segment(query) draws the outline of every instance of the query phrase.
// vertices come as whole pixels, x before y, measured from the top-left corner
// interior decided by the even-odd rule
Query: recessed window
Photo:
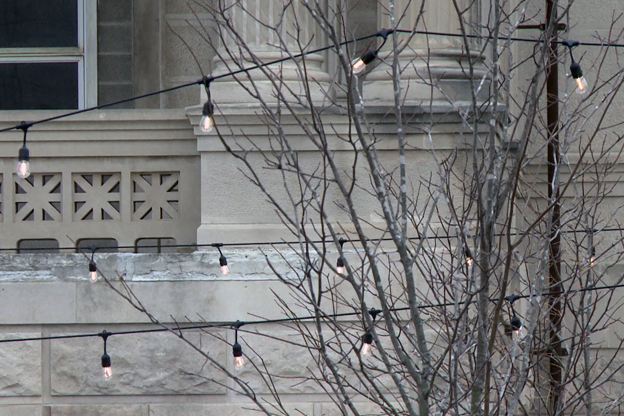
[[[21,254],[26,253],[59,253],[59,242],[55,239],[25,239],[18,242],[18,248],[17,252]]]
[[[97,248],[97,253],[111,253],[118,252],[118,243],[116,239],[110,238],[91,238],[85,239],[78,240],[77,245],[77,252],[90,252],[92,248]]]
[[[176,240],[173,238],[142,238],[135,241],[135,253],[175,253],[178,249],[175,247],[169,247],[176,244]]]
[[[23,0],[0,0],[0,110],[41,109],[75,109],[93,105],[97,102],[96,95],[97,56],[96,15],[97,2],[90,0],[47,0],[43,1]]]

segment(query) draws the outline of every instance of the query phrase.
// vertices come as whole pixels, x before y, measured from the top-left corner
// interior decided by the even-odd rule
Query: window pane
[[[78,109],[78,63],[0,63],[0,110],[35,109]]]
[[[176,244],[176,240],[173,238],[144,238],[136,240],[135,251],[137,253],[176,253],[176,247],[168,247]]]
[[[59,244],[57,240],[53,239],[26,239],[18,241],[18,253],[59,253]]]
[[[92,248],[97,248],[96,253],[113,253],[118,252],[118,243],[116,239],[110,238],[91,238],[89,239],[84,239],[78,240],[77,245],[77,252],[86,252],[90,253]]]
[[[77,0],[0,0],[0,48],[45,47],[78,47]]]

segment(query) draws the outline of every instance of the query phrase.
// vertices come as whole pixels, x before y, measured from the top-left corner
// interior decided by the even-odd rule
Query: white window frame
[[[0,48],[0,63],[78,63],[78,109],[97,106],[97,1],[91,0],[77,0],[78,47],[48,48]]]

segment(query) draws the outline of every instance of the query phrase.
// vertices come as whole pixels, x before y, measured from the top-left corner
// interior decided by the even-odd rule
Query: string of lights
[[[152,249],[156,248],[169,249],[176,249],[239,247],[284,246],[295,246],[301,243],[299,241],[278,240],[280,241],[233,242],[225,243],[201,243],[179,244],[156,244],[134,245],[117,245],[113,244],[100,247],[96,246],[82,247],[78,246],[48,247],[38,247],[34,246],[22,249],[18,248],[10,248],[4,247],[0,248],[0,252],[31,251],[63,251],[80,252],[81,249],[86,249],[98,251],[127,250]],[[561,234],[576,234],[593,232],[595,234],[609,232],[619,232],[624,233],[624,227],[606,227],[599,229],[592,229],[560,230]],[[408,237],[408,240],[414,241],[427,240],[447,240],[455,238],[451,235],[429,235],[423,236]],[[525,235],[525,233],[517,232],[513,233],[495,233],[493,237],[520,236]],[[309,244],[317,244],[330,243],[335,240],[329,238],[324,240],[309,240]],[[370,241],[381,242],[390,242],[395,241],[389,237],[388,238],[370,239]],[[359,240],[341,238],[342,242],[341,247],[345,243],[357,243]],[[466,257],[472,258],[471,250],[466,249]]]
[[[288,55],[282,58],[248,66],[240,69],[212,76],[205,76],[198,80],[140,95],[130,97],[125,99],[76,110],[42,119],[28,122],[22,122],[13,126],[0,129],[0,133],[15,130],[26,130],[35,125],[57,120],[88,112],[134,101],[198,85],[205,85],[215,80],[231,77],[257,69],[296,59],[335,48],[336,44],[326,46],[296,54]],[[431,36],[466,38],[472,39],[494,40],[489,36],[429,31],[397,29],[384,29],[374,33],[349,40],[341,42],[337,46],[344,46],[371,38],[382,37],[385,43],[387,36],[393,33],[412,34]],[[623,48],[624,44],[608,42],[569,41],[565,40],[555,42],[555,43],[570,47],[570,43],[574,42],[573,46],[608,47]],[[513,41],[533,43],[543,43],[544,39],[537,39],[518,37],[503,37],[499,39]],[[365,64],[372,62],[377,55],[371,57],[370,51],[367,50],[363,56],[367,56]],[[360,65],[352,70],[357,75]],[[381,49],[381,45],[377,50]]]
[[[198,80],[169,88],[117,101],[77,110],[34,121],[26,122],[2,129],[0,131],[22,130],[24,135],[18,158],[18,175],[22,178],[28,177],[30,173],[29,151],[26,145],[28,129],[36,125],[157,95],[197,85],[203,85],[207,94],[207,100],[203,107],[199,129],[205,132],[211,131],[214,125],[213,115],[214,109],[209,87],[211,82],[224,77],[231,77],[257,69],[296,59],[371,38],[382,37],[383,41],[379,47],[367,50],[352,62],[352,71],[355,76],[365,71],[366,66],[375,60],[390,34],[395,33],[451,37],[466,37],[472,39],[491,40],[492,37],[427,31],[418,31],[385,29],[375,33],[333,45],[326,46],[296,54],[290,54],[281,58],[213,76],[204,76]],[[235,341],[232,347],[236,367],[240,367],[244,364],[242,347],[238,341],[238,332],[242,326],[300,322],[319,319],[317,315],[264,320],[242,321],[190,325],[161,326],[157,328],[111,332],[105,330],[98,333],[73,334],[39,337],[3,339],[0,343],[26,342],[78,338],[101,337],[105,346],[101,361],[105,379],[112,377],[111,358],[107,351],[107,340],[113,336],[148,333],[197,330],[215,328],[231,328],[235,330]],[[210,247],[218,249],[220,266],[224,275],[228,273],[228,262],[221,249],[226,246],[293,245],[299,242],[278,241],[278,242],[189,244],[140,246],[139,248],[189,248]],[[587,84],[579,64],[573,59],[572,50],[576,46],[624,47],[622,44],[598,42],[583,42],[567,40],[555,43],[568,47],[572,63],[570,67],[571,73],[577,84],[577,90],[581,93],[587,91]],[[563,295],[589,291],[608,290],[624,287],[624,284],[574,289],[539,294],[543,296]],[[519,329],[522,325],[512,305],[516,300],[536,296],[536,294],[511,295],[506,298],[513,310],[512,327]],[[97,280],[97,266],[95,262],[95,254],[100,248],[92,246],[89,267],[89,274],[91,282]],[[420,309],[438,308],[454,306],[460,304],[471,304],[477,301],[464,301],[419,305]],[[373,341],[371,328],[367,328],[363,337],[361,354],[367,354]],[[323,315],[324,320],[361,315],[362,311]],[[542,43],[545,39],[535,39],[510,37],[501,39],[524,42]],[[416,240],[429,239],[449,239],[454,237],[436,235],[423,237],[411,237]],[[371,316],[373,325],[381,310],[373,309],[367,311]],[[137,249],[137,246],[109,246],[100,249]],[[340,256],[337,262],[337,269],[340,273],[345,263]],[[388,309],[388,312],[410,311],[409,307]],[[473,262],[470,250],[465,248],[466,261]],[[50,250],[50,248],[29,248],[29,251]],[[3,247],[0,251],[14,251],[19,249]],[[76,250],[76,247],[64,247],[57,250]],[[561,232],[587,232],[587,230],[571,230]],[[346,242],[351,240],[340,239],[340,248]],[[623,228],[614,228],[610,231],[623,231]],[[380,241],[392,241],[389,237]],[[320,240],[316,243],[324,243],[328,240]]]
[[[222,328],[240,328],[244,326],[256,326],[266,324],[281,324],[310,321],[318,319],[317,315],[306,315],[272,319],[241,320],[188,325],[178,324],[174,326],[164,327],[160,323],[158,328],[115,331],[106,331],[107,336],[117,336],[168,332],[180,332],[196,330]],[[611,285],[596,286],[558,291],[526,294],[514,294],[504,297],[512,305],[516,300],[538,297],[538,296],[569,295],[593,291],[612,290],[624,288],[624,283]],[[14,338],[0,339],[0,344],[5,343],[27,342],[53,340],[88,338],[101,337],[103,332],[93,333],[55,335],[36,337]],[[460,305],[469,305],[477,302],[473,300],[468,301],[444,302],[418,305],[418,309],[426,309],[445,308]],[[340,318],[362,316],[362,311],[323,314],[322,318],[332,320]],[[395,307],[387,309],[389,313],[393,313],[409,311],[411,307]],[[375,319],[384,312],[374,308],[366,312],[372,316],[374,325]],[[498,301],[498,297],[493,297],[488,300],[494,302]]]

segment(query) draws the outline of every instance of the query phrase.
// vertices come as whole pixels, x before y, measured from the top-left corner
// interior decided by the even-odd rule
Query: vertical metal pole
[[[549,232],[549,280],[551,292],[558,292],[562,291],[561,280],[560,223],[561,206],[560,201],[559,176],[556,171],[560,162],[559,131],[558,57],[557,48],[558,31],[557,12],[557,0],[546,0],[546,27],[548,32],[552,27],[552,39],[548,46],[547,95],[548,155],[548,195],[549,201],[554,201],[552,209],[552,220]],[[562,370],[558,355],[560,348],[560,340],[559,333],[561,328],[562,316],[560,295],[556,294],[549,297],[550,342],[548,347],[550,379],[549,415],[555,416],[559,407],[561,392]]]

